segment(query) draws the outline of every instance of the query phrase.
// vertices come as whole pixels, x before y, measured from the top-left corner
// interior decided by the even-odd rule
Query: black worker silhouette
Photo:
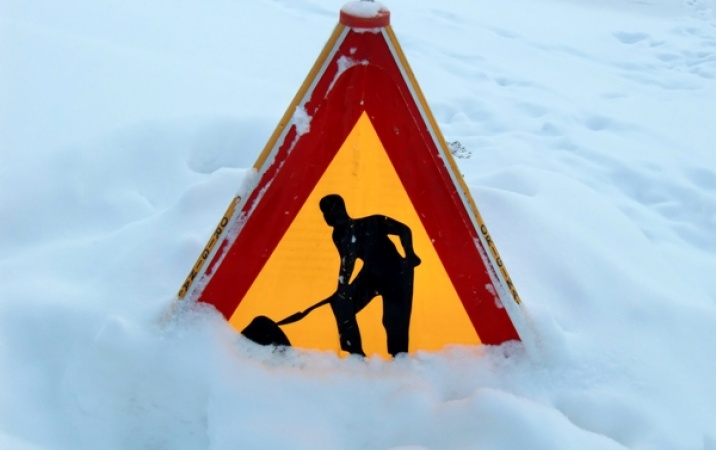
[[[330,303],[337,325],[341,350],[365,356],[356,315],[376,297],[381,296],[383,300],[383,312],[382,323],[386,331],[388,352],[393,356],[408,351],[410,319],[412,307],[414,268],[422,262],[413,250],[412,233],[408,226],[387,216],[377,215],[353,219],[348,215],[343,198],[335,193],[322,198],[320,204],[326,223],[333,228],[332,238],[340,256],[340,264],[337,288],[333,294],[304,310],[293,314],[277,322],[265,316],[256,316],[242,332],[245,337],[261,345],[290,346],[290,341],[280,327],[301,320],[314,310]],[[398,235],[405,256],[401,256],[389,235]],[[351,280],[357,259],[361,260],[363,264],[358,274]]]
[[[408,351],[410,318],[412,306],[414,270],[422,261],[414,252],[410,227],[383,214],[354,219],[348,215],[343,198],[335,193],[321,198],[320,207],[327,224],[333,228],[332,238],[340,257],[337,291],[329,299],[338,327],[341,349],[350,353],[364,355],[356,314],[378,295],[383,299],[383,312],[382,323],[386,331],[388,353],[394,356],[399,353]],[[397,235],[405,254],[405,259],[397,250],[389,235]],[[355,278],[351,280],[357,258],[364,263]]]

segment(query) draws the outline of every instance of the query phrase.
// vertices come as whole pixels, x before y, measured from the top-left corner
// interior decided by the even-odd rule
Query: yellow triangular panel
[[[363,113],[272,254],[229,321],[238,330],[244,329],[255,316],[263,315],[277,321],[304,309],[335,293],[340,263],[337,251],[332,240],[332,228],[327,225],[319,208],[319,199],[328,194],[339,194],[344,198],[349,215],[354,218],[379,214],[391,217],[407,225],[412,231],[414,248],[423,263],[415,269],[414,291],[410,330],[410,350],[437,350],[448,344],[480,344],[479,339],[449,278],[368,116]],[[312,311],[303,321],[281,326],[294,346],[303,348],[340,351],[337,327],[329,305]],[[382,299],[378,296],[357,316],[366,355],[377,354],[387,356],[386,337],[382,324]],[[396,248],[402,249],[396,238]],[[357,264],[354,275],[361,267]]]

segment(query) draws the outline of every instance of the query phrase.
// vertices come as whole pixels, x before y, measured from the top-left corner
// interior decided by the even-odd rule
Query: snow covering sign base
[[[519,297],[454,162],[390,26],[388,10],[377,2],[351,2],[341,10],[340,22],[257,161],[253,187],[234,199],[181,289],[178,298],[213,304],[237,330],[256,342],[363,355],[393,355],[420,350],[438,350],[448,344],[496,344],[520,338],[509,315],[518,313]]]

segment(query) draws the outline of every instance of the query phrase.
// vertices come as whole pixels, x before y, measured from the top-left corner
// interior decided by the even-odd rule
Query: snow
[[[309,132],[310,128],[311,116],[307,112],[304,107],[300,106],[296,108],[296,109],[292,118],[292,122],[296,127],[296,131],[299,136],[301,136]]]
[[[256,176],[251,167],[337,22],[341,1],[211,2],[157,0],[114,2],[5,0],[0,11],[0,420],[0,448],[6,449],[444,449],[716,449],[716,150],[716,2],[703,0],[545,0],[489,2],[390,1],[391,23],[446,139],[467,150],[457,161],[522,300],[524,343],[490,347],[450,347],[438,353],[420,353],[393,360],[349,358],[309,351],[275,352],[244,342],[210,306],[192,306],[161,320],[232,198]]]
[[[340,10],[352,16],[363,18],[372,18],[377,16],[381,13],[389,10],[381,3],[370,0],[359,0],[357,1],[351,1],[343,5]]]

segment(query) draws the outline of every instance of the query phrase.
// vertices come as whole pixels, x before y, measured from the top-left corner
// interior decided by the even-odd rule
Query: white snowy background
[[[98,1],[4,0],[0,2],[0,449],[433,449],[635,449],[716,450],[716,2],[703,0],[533,0],[475,1],[391,0],[392,25],[447,140],[465,147],[457,161],[523,299],[524,343],[491,347],[457,347],[386,361],[375,357],[365,361],[308,351],[277,353],[244,342],[211,307],[195,307],[161,327],[157,323],[335,26],[343,0],[154,0]]]

